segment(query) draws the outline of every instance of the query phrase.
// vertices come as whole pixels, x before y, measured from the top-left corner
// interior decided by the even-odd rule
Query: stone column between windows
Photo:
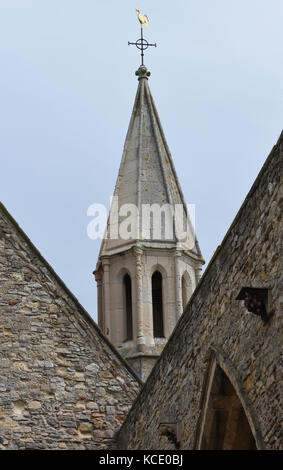
[[[104,329],[103,331],[105,335],[109,338],[111,337],[110,324],[110,284],[109,286],[110,279],[110,275],[109,271],[110,265],[110,260],[106,258],[107,259],[103,258],[102,262],[103,268],[103,296],[104,314],[104,318],[103,325]]]
[[[176,304],[176,320],[177,322],[182,314],[183,309],[182,300],[182,290],[181,273],[180,260],[181,256],[181,252],[177,250],[176,249],[175,256],[175,284]]]
[[[142,301],[143,297],[142,292],[142,256],[143,252],[141,248],[135,247],[134,252],[136,259],[136,301],[137,335],[137,349],[140,353],[145,351],[145,344],[144,331],[143,318]]]
[[[202,266],[201,264],[197,264],[195,267],[195,271],[196,285],[197,287],[197,285],[200,280],[201,276]]]

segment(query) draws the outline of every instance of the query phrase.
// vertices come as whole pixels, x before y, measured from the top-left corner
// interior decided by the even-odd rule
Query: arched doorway
[[[206,402],[206,407],[200,449],[205,450],[255,450],[257,447],[247,418],[241,402],[230,380],[220,366],[216,364],[214,369],[213,378],[211,383],[210,390],[208,390],[209,396]]]

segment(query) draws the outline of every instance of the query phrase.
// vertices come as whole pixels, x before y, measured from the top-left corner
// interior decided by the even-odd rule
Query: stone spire
[[[104,240],[103,239],[95,273],[98,286],[98,322],[103,331],[142,377],[146,377],[169,337],[199,279],[203,260],[187,210],[183,195],[155,105],[148,84],[150,73],[145,66],[141,66],[136,73],[139,83],[125,144]]]
[[[114,198],[112,206],[112,212],[113,216],[108,218],[107,237],[103,242],[101,247],[100,256],[109,255],[121,250],[126,250],[135,245],[139,241],[148,246],[159,246],[161,241],[163,247],[165,240],[168,245],[174,246],[178,244],[179,249],[189,250],[195,257],[202,258],[198,243],[195,237],[194,231],[187,213],[187,209],[171,155],[164,134],[154,101],[149,88],[148,81],[150,73],[145,66],[140,66],[136,73],[139,83],[129,127],[126,139],[121,163],[114,193]],[[155,236],[152,225],[149,220],[145,220],[148,213],[146,207],[143,213],[143,205],[157,204],[167,210],[178,208],[174,218],[171,213],[172,223],[166,228],[161,226],[161,237]],[[117,224],[125,220],[126,213],[117,218],[117,215],[124,204],[134,204],[137,209],[137,214],[131,213],[135,221],[131,227],[133,237],[127,240],[125,236],[117,235]],[[186,226],[186,237],[178,237],[179,231]],[[177,215],[182,221],[182,227],[176,227]],[[123,227],[119,227],[121,232]]]

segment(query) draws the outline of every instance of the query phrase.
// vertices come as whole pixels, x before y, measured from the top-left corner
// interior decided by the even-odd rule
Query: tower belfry
[[[100,328],[143,379],[148,375],[174,328],[200,277],[201,268],[204,262],[187,210],[183,195],[155,105],[148,84],[150,73],[144,65],[142,55],[142,64],[136,72],[139,83],[125,144],[107,225],[105,236],[102,242],[95,273],[98,291],[98,321]]]

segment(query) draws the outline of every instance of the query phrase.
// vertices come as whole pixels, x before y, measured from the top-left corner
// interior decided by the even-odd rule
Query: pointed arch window
[[[162,276],[160,272],[156,271],[152,276],[152,299],[153,321],[153,331],[154,337],[164,337],[163,314],[163,306],[162,283]]]
[[[243,407],[239,398],[232,384],[223,370],[217,364],[216,366],[210,390],[208,400],[200,449],[205,450],[252,450],[256,449],[256,443]]]
[[[131,279],[129,275],[127,274],[126,273],[123,279],[124,291],[125,318],[125,324],[126,322],[125,330],[126,336],[125,340],[127,341],[133,339],[133,331],[132,310],[132,294]]]

